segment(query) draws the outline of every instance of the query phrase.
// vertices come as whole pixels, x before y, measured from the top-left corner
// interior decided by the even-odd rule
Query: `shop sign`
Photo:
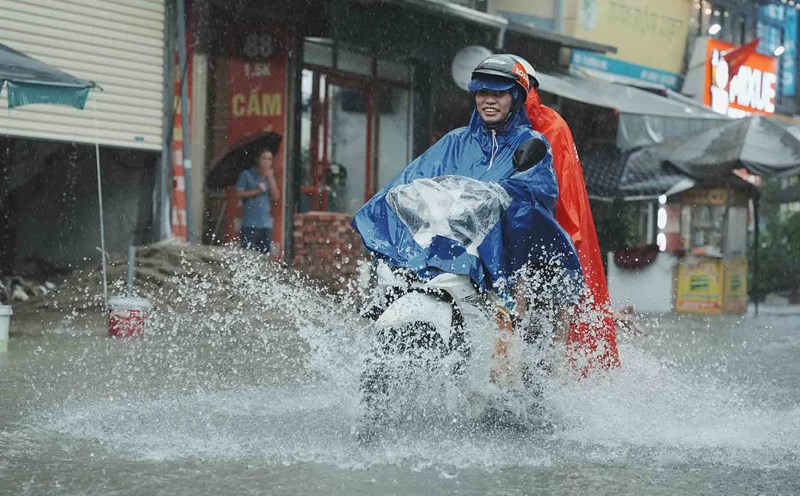
[[[714,314],[721,313],[723,296],[723,291],[721,261],[714,259],[706,259],[695,262],[682,262],[678,268],[678,275],[676,301],[676,311],[682,313],[710,313]]]
[[[759,46],[759,52],[769,55],[779,46],[783,46],[785,51],[780,58],[780,91],[784,97],[793,97],[795,93],[797,66],[797,53],[798,15],[797,8],[793,5],[782,5],[775,3],[769,3],[761,2],[765,4],[758,7],[757,28],[757,37],[762,40]]]
[[[708,40],[706,51],[706,70],[704,90],[704,102],[717,112],[732,117],[742,117],[752,113],[773,114],[775,110],[777,75],[777,63],[776,58],[756,53],[758,40],[739,47],[717,40]]]
[[[699,189],[699,188],[683,192],[681,198],[683,204],[688,205],[703,205],[720,206],[728,204],[728,190],[725,188]]]
[[[793,9],[786,7],[785,12],[784,37],[784,42],[786,49],[782,61],[783,65],[782,94],[786,97],[794,97],[796,92],[798,53],[798,14],[797,9]]]
[[[229,50],[228,71],[229,107],[227,129],[227,141],[229,149],[253,136],[266,132],[274,132],[283,136],[283,143],[274,159],[274,172],[279,192],[283,192],[285,161],[287,86],[287,37],[285,32],[276,27],[266,27],[262,25],[257,27],[243,27],[231,37],[232,43]],[[225,221],[225,241],[235,240],[239,235],[242,212],[233,187],[227,190]],[[281,253],[280,243],[283,237],[284,198],[273,198],[273,253]]]
[[[576,66],[637,79],[642,81],[661,85],[673,89],[678,89],[680,81],[680,76],[679,74],[619,60],[613,58],[582,50],[574,49],[571,52],[570,64]]]
[[[636,77],[641,73],[650,81],[665,84],[671,87],[672,76],[682,72],[687,37],[689,33],[689,21],[692,15],[692,3],[687,0],[579,0],[578,4],[577,21],[571,34],[581,39],[614,46],[619,51],[608,57],[588,57],[589,63],[604,59],[624,62],[628,64],[609,63],[609,72],[622,71],[621,75]]]
[[[230,108],[227,139],[229,144],[234,144],[252,135],[269,131],[284,135],[286,118],[285,112],[286,102],[287,62],[285,49],[286,45],[283,34],[277,30],[253,31],[246,30],[237,37],[229,64],[228,73],[230,93]],[[282,158],[276,157],[276,163],[282,163]]]
[[[696,188],[684,192],[680,194],[681,203],[685,205],[732,206],[747,206],[749,197],[746,192],[739,190],[729,190],[725,188]]]
[[[743,257],[738,257],[724,260],[724,302],[723,310],[728,313],[745,313],[747,304],[747,276],[748,266],[747,259]]]

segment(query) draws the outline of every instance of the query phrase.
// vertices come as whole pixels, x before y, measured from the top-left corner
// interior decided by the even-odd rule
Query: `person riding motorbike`
[[[549,147],[543,160],[527,171],[515,174],[513,157],[520,145],[533,138],[547,142],[540,133],[533,131],[524,108],[530,85],[526,70],[514,58],[506,55],[493,55],[483,60],[474,70],[469,86],[475,105],[469,125],[449,132],[403,170],[355,214],[352,224],[374,256],[391,266],[405,267],[422,277],[430,277],[442,272],[447,272],[467,275],[484,290],[493,289],[510,290],[514,273],[526,264],[542,267],[553,265],[554,257],[563,269],[565,283],[553,290],[564,293],[553,297],[564,302],[574,299],[574,282],[582,279],[580,264],[568,235],[554,219],[558,188]],[[442,241],[427,248],[420,247],[387,202],[387,194],[394,188],[421,178],[431,178],[448,175],[461,176],[501,185],[513,200],[499,224],[486,237],[478,248],[478,257],[453,249],[452,243]]]
[[[405,365],[426,369],[447,363],[452,377],[460,381],[471,365],[481,366],[483,358],[472,361],[473,352],[487,347],[472,344],[492,342],[489,368],[477,375],[497,386],[501,398],[522,392],[536,417],[549,339],[532,326],[513,324],[519,275],[547,282],[540,295],[542,315],[545,320],[576,304],[583,281],[580,263],[569,235],[556,223],[554,215],[558,189],[549,145],[541,134],[532,130],[524,106],[530,83],[525,69],[511,57],[497,54],[484,59],[474,70],[469,86],[475,106],[468,126],[452,130],[412,162],[355,214],[352,225],[376,260],[377,298],[365,315],[375,320],[372,346],[360,382],[364,415],[356,433],[362,441],[371,442],[391,414],[391,389],[405,386]],[[519,346],[532,353],[517,361]],[[492,410],[496,398],[489,398],[488,411]]]
[[[548,144],[542,161],[522,172],[515,170],[514,156],[529,139],[546,143],[541,134],[532,130],[524,106],[530,86],[527,71],[513,58],[506,55],[493,55],[483,60],[474,70],[468,87],[476,104],[469,125],[451,131],[410,164],[355,214],[352,224],[376,259],[391,267],[400,267],[421,278],[431,278],[443,273],[466,275],[480,291],[499,294],[512,312],[516,303],[513,295],[515,279],[524,267],[531,268],[555,283],[549,285],[547,299],[556,306],[563,307],[577,302],[577,294],[582,284],[582,274],[577,255],[568,234],[559,226],[554,217],[558,188]],[[512,200],[501,217],[473,253],[457,240],[436,236],[428,246],[421,246],[390,203],[390,193],[397,188],[422,178],[437,178],[443,176],[460,176],[500,185]]]
[[[513,56],[525,69],[532,84],[525,103],[526,112],[534,130],[543,134],[551,145],[553,156],[553,164],[560,192],[556,205],[555,215],[557,221],[569,234],[577,250],[585,280],[586,288],[571,324],[566,342],[572,353],[570,359],[582,377],[586,376],[597,365],[607,369],[620,366],[616,340],[615,322],[610,309],[609,294],[606,282],[599,245],[577,149],[572,133],[568,125],[558,112],[542,104],[538,90],[539,84],[535,71],[531,64],[520,56]]]

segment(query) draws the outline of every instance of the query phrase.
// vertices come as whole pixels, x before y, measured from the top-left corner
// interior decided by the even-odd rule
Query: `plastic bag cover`
[[[387,202],[412,234],[415,241],[424,248],[429,248],[435,235],[458,241],[466,247],[468,253],[478,256],[477,248],[492,228],[499,221],[503,211],[511,204],[511,198],[505,190],[496,183],[488,183],[469,178],[456,176],[443,176],[433,178],[417,179],[408,184],[395,187],[387,195]]]

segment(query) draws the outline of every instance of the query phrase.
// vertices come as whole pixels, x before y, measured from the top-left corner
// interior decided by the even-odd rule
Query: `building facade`
[[[346,232],[333,248],[316,234],[320,230],[343,231],[351,214],[412,159],[445,133],[467,122],[473,105],[454,79],[454,73],[470,72],[454,63],[466,47],[518,53],[532,61],[541,73],[564,74],[627,84],[654,91],[684,88],[690,75],[694,48],[698,43],[727,42],[734,47],[761,36],[760,55],[776,60],[775,113],[793,116],[797,98],[796,47],[798,3],[777,1],[635,0],[465,0],[445,2],[422,0],[254,1],[186,0],[182,3],[145,0],[121,4],[84,0],[67,7],[57,2],[33,6],[19,0],[0,0],[3,42],[101,86],[86,112],[37,108],[13,110],[0,126],[4,146],[1,231],[5,264],[22,254],[64,266],[95,255],[90,218],[97,206],[89,193],[95,114],[102,159],[109,165],[103,180],[110,210],[111,251],[171,234],[213,244],[234,241],[238,234],[240,210],[231,188],[208,187],[207,177],[224,158],[265,132],[280,136],[275,160],[280,192],[273,212],[275,253],[291,263],[299,252],[310,261],[320,257],[354,260],[359,241]],[[621,123],[612,111],[597,112],[590,99],[578,101],[547,93],[543,98],[568,118],[582,153],[617,146]],[[36,222],[20,220],[19,211],[43,211]],[[179,21],[186,22],[188,35],[182,43],[177,36]],[[69,205],[46,201],[51,197],[82,199]],[[45,233],[55,232],[65,243],[52,245]],[[183,42],[188,62],[181,66],[177,52]],[[181,85],[185,80],[188,100],[181,105]],[[791,192],[797,179],[785,178],[784,183]],[[189,141],[183,153],[184,121]]]
[[[164,141],[164,116],[165,4],[163,0],[135,0],[121,3],[87,0],[72,2],[28,2],[17,0],[0,0],[0,43],[96,85],[84,110],[48,105],[29,105],[8,111],[5,91],[0,97],[0,237],[0,272],[5,274],[75,267],[98,259],[99,230],[95,143],[99,144],[108,251],[125,251],[128,245],[155,240],[153,194]]]
[[[474,104],[453,78],[455,73],[468,75],[474,65],[463,69],[454,61],[464,48],[479,46],[491,51],[504,50],[535,57],[543,71],[559,67],[563,49],[607,50],[607,46],[536,29],[457,4],[422,1],[336,1],[273,2],[196,0],[190,4],[192,79],[192,134],[193,190],[201,200],[191,207],[198,238],[208,243],[234,242],[239,233],[240,211],[232,186],[210,188],[201,181],[232,153],[262,133],[279,134],[281,145],[275,152],[280,194],[272,211],[274,255],[314,272],[312,265],[353,267],[361,251],[360,242],[348,228],[351,215],[370,197],[440,136],[467,123]]]

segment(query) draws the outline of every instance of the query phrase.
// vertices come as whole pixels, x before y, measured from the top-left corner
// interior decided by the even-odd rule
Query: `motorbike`
[[[361,314],[372,320],[372,345],[360,383],[364,419],[358,434],[362,440],[374,440],[377,428],[389,417],[392,385],[413,379],[417,371],[437,369],[456,378],[464,376],[470,360],[475,358],[473,333],[488,333],[491,337],[488,381],[500,391],[536,397],[542,393],[539,378],[547,364],[540,362],[533,366],[514,363],[521,345],[547,347],[548,334],[545,320],[529,312],[523,321],[515,311],[516,295],[502,282],[490,288],[483,288],[464,270],[445,271],[438,270],[428,276],[417,267],[398,267],[379,262],[374,267],[374,299]],[[511,203],[511,196],[497,183],[488,183],[461,176],[441,176],[414,180],[389,191],[386,201],[420,247],[427,248],[438,239],[456,240],[458,249],[479,257],[478,247]],[[520,146],[514,156],[515,173],[522,173],[540,162],[548,150],[542,140],[532,139]],[[489,410],[485,401],[480,415]]]

